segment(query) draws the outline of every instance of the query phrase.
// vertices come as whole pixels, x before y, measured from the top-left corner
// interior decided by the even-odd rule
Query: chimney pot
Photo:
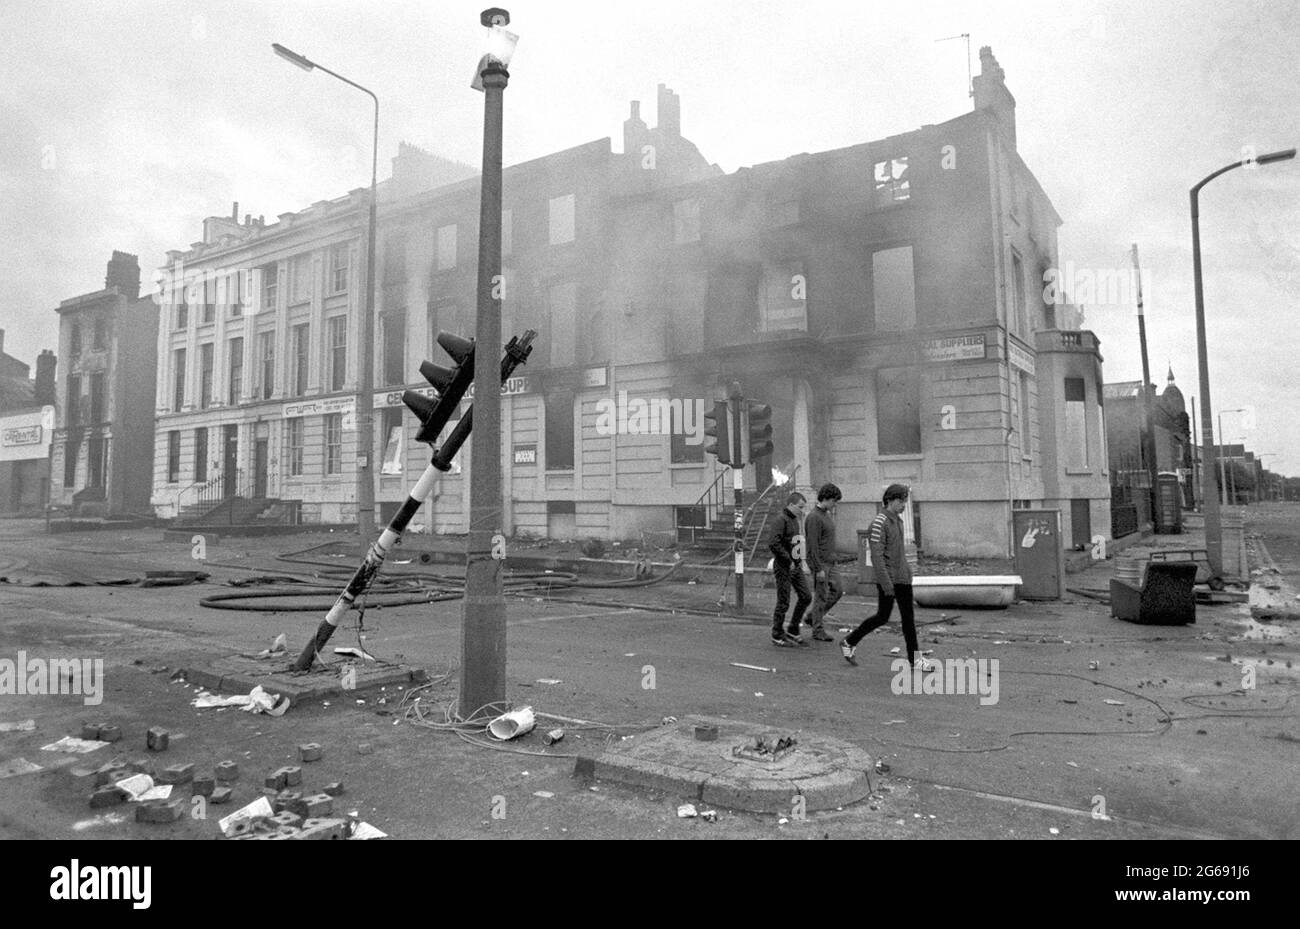
[[[234,222],[238,223],[239,213],[239,206],[238,201],[233,202],[232,211],[231,217]]]

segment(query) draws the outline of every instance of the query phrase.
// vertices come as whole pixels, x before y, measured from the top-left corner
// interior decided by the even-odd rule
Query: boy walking
[[[799,637],[801,620],[812,599],[805,568],[806,548],[803,523],[803,509],[807,498],[795,491],[788,498],[787,505],[778,519],[769,541],[769,547],[773,554],[773,571],[776,584],[777,600],[774,612],[771,639],[772,645],[784,647],[805,645]],[[792,586],[797,597],[788,632],[783,626]]]
[[[896,601],[899,607],[909,663],[925,672],[933,671],[933,665],[921,656],[914,622],[912,574],[905,556],[903,527],[901,515],[907,504],[909,491],[905,485],[893,484],[883,494],[884,511],[876,515],[870,527],[868,538],[877,587],[878,605],[876,614],[868,618],[844,639],[840,646],[843,657],[851,664],[857,664],[854,657],[857,645],[869,633],[887,623]]]
[[[816,505],[805,521],[808,555],[808,564],[814,578],[815,602],[809,617],[813,640],[831,642],[835,639],[826,632],[824,626],[825,616],[842,597],[843,590],[835,563],[835,541],[836,533],[834,519],[835,509],[842,496],[840,489],[833,483],[827,483],[820,488]]]

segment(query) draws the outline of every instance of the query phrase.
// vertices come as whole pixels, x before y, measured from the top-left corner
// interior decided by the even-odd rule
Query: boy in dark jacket
[[[885,492],[883,498],[884,510],[872,520],[868,538],[877,587],[878,605],[876,614],[866,619],[840,643],[842,655],[851,664],[856,664],[854,656],[857,646],[864,636],[888,622],[894,603],[898,603],[909,663],[927,672],[934,667],[922,656],[918,657],[919,647],[914,621],[912,573],[905,556],[904,531],[901,515],[907,504],[909,490],[905,485],[893,484]]]
[[[805,571],[806,547],[803,524],[803,509],[807,498],[796,492],[790,495],[785,508],[778,518],[770,538],[769,547],[773,554],[773,570],[776,584],[777,600],[774,612],[771,639],[772,645],[784,647],[804,645],[798,634],[802,618],[812,599],[808,577]],[[797,597],[788,633],[783,626],[792,586]]]
[[[807,561],[814,578],[815,601],[809,617],[813,640],[828,642],[835,641],[824,629],[824,620],[826,615],[842,597],[843,590],[838,574],[835,548],[836,532],[834,520],[835,509],[843,495],[834,483],[827,483],[819,489],[817,503],[805,521],[805,533],[807,541]]]

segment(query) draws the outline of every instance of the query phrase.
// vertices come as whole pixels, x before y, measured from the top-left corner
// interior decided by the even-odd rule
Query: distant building
[[[839,545],[850,551],[888,483],[904,482],[914,489],[909,530],[928,552],[979,556],[1008,554],[1012,506],[1062,508],[1064,547],[1110,531],[1099,342],[1078,328],[1078,309],[1046,296],[1045,277],[1058,263],[1056,210],[1016,150],[1015,103],[988,48],[975,79],[975,112],[892,138],[723,173],[683,136],[678,95],[660,85],[657,128],[649,129],[634,102],[619,154],[606,138],[505,169],[503,205],[503,337],[538,329],[533,357],[503,391],[504,531],[541,536],[623,538],[696,526],[712,495],[729,480],[691,432],[695,403],[721,396],[730,381],[773,408],[775,454],[746,472],[750,489],[789,473],[802,488],[833,480],[843,488]],[[208,219],[203,242],[170,254],[167,272],[216,288],[205,297],[170,301],[161,333],[153,503],[160,516],[181,513],[196,482],[233,474],[230,495],[298,501],[306,522],[354,522],[357,454],[371,462],[382,517],[394,512],[429,459],[400,396],[406,387],[428,388],[417,373],[422,359],[445,365],[437,331],[474,334],[479,185],[472,179],[423,191],[409,181],[420,152],[403,150],[381,191],[375,360],[375,448],[356,450],[353,419],[367,191],[318,204],[271,224]],[[472,464],[468,446],[420,517],[431,532],[466,532]],[[642,423],[626,413],[650,400],[669,412]]]
[[[42,512],[49,490],[49,454],[55,422],[55,355],[47,349],[37,358],[37,373],[34,380],[28,380],[29,366],[4,351],[5,333],[0,328],[0,515],[37,515]]]
[[[152,468],[154,391],[156,356],[157,306],[150,297],[140,297],[140,272],[136,256],[116,251],[108,264],[104,289],[62,301],[57,310],[60,317],[59,356],[65,359],[65,371],[58,385],[58,407],[62,414],[53,442],[51,503],[69,508],[77,516],[148,515]]]
[[[1117,536],[1126,535],[1151,522],[1150,501],[1150,472],[1142,439],[1145,417],[1140,380],[1105,384],[1106,422],[1112,489],[1112,507],[1117,519]],[[1199,492],[1194,468],[1193,443],[1184,398],[1170,369],[1164,391],[1158,394],[1154,385],[1149,385],[1151,400],[1157,472],[1177,473],[1183,487],[1184,505],[1190,508]]]

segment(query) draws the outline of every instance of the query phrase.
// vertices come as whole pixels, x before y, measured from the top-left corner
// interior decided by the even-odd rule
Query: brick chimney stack
[[[625,154],[637,154],[646,136],[648,129],[647,125],[641,117],[640,110],[640,101],[631,101],[630,117],[624,122],[624,145],[623,150]]]
[[[116,288],[118,292],[133,300],[139,298],[140,284],[140,272],[137,256],[115,250],[108,264],[105,285],[106,289]]]
[[[658,87],[658,129],[667,136],[680,137],[681,133],[681,104],[680,97],[665,85],[661,83]]]
[[[1012,149],[1016,148],[1016,134],[1015,115],[1016,101],[1005,85],[1005,74],[989,46],[984,46],[980,50],[981,73],[973,78],[974,89],[975,110],[988,109],[994,114],[1009,139]]]
[[[35,402],[40,405],[54,405],[56,401],[56,356],[52,350],[45,349],[38,356],[36,362],[36,372],[34,380],[34,394]]]

